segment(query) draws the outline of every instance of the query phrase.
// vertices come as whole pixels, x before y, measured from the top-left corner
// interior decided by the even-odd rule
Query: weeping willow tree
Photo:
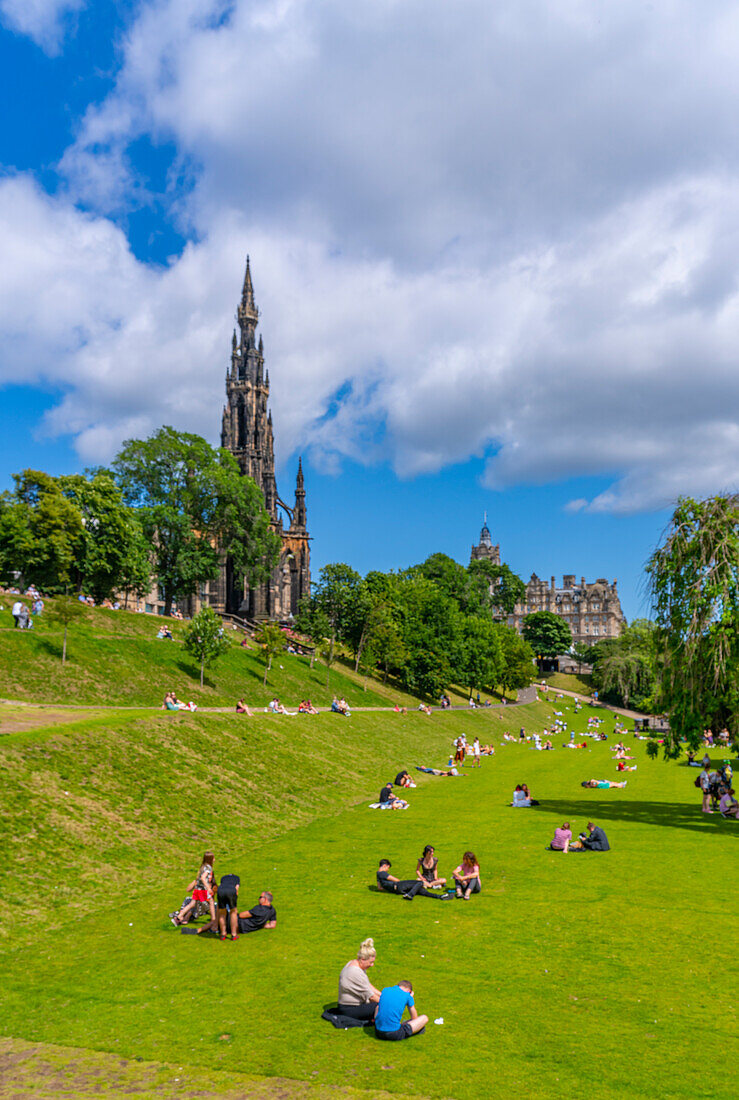
[[[735,746],[739,746],[739,523],[739,494],[726,494],[699,501],[681,497],[661,543],[648,561],[647,572],[656,622],[661,629],[663,656],[661,696],[664,707],[669,713],[673,749],[682,736],[693,745],[698,745],[704,729],[710,727],[715,733],[727,727]]]

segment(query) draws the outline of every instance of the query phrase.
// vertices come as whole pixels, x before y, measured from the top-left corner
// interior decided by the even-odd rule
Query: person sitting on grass
[[[551,850],[558,851],[568,852],[572,838],[572,833],[570,827],[569,822],[564,822],[562,826],[556,829],[550,845]]]
[[[603,829],[589,821],[586,826],[588,834],[581,833],[577,841],[570,845],[569,851],[607,851],[611,849],[605,833]]]
[[[158,640],[164,639],[169,640],[173,640],[173,636],[170,630],[167,626],[161,626],[156,636]]]
[[[227,923],[230,930],[231,939],[235,941],[238,937],[237,930],[237,912],[240,877],[234,874],[227,874],[222,877],[216,888],[217,903],[216,914],[216,919],[198,930],[196,934],[212,931],[219,931],[221,941],[227,939]]]
[[[388,1041],[399,1041],[423,1032],[428,1021],[428,1016],[418,1014],[414,1004],[413,989],[410,981],[404,980],[392,987],[385,987],[381,992],[375,1020],[375,1032],[378,1039]],[[407,1007],[410,1019],[402,1023],[402,1017]]]
[[[418,707],[418,710],[430,717],[432,713],[431,707],[421,702]]]
[[[403,770],[397,774],[394,781],[394,785],[399,787],[406,788],[415,786],[415,785],[407,770]]]
[[[318,711],[317,709],[310,700],[303,700],[300,704],[298,710],[299,713],[311,715],[317,715]]]
[[[511,805],[515,808],[521,808],[530,807],[532,803],[530,799],[526,794],[522,785],[518,784],[514,790]]]
[[[367,938],[361,944],[355,959],[351,959],[343,968],[339,976],[338,997],[338,1014],[369,1022],[374,1021],[376,1010],[380,997],[380,991],[371,984],[367,972],[375,964],[376,954],[373,938]]]
[[[481,879],[479,866],[475,854],[469,850],[464,853],[462,862],[453,872],[456,889],[456,897],[469,900],[472,893],[481,893]]]
[[[623,760],[618,760],[616,764],[617,771],[621,772],[626,771],[632,771],[637,770],[638,766],[635,764],[630,766],[626,764]]]
[[[405,801],[392,793],[392,784],[389,782],[381,789],[378,800],[381,806],[389,806],[394,809],[403,809],[409,804]]]
[[[382,892],[387,892],[401,895],[405,900],[412,900],[416,896],[435,898],[439,900],[445,900],[450,896],[446,893],[441,895],[431,893],[420,880],[400,880],[389,873],[392,865],[388,859],[380,859],[376,879],[378,889]]]
[[[446,879],[438,876],[437,870],[438,866],[438,860],[435,856],[433,846],[427,845],[417,863],[416,872],[417,879],[423,883],[427,888],[442,887],[446,887]]]
[[[248,706],[244,701],[242,697],[237,703],[235,710],[237,714],[245,714],[249,717],[253,717],[253,714]]]
[[[589,788],[598,788],[602,789],[617,788],[623,788],[627,786],[627,781],[619,782],[605,780],[591,779],[581,783],[581,786]]]
[[[724,790],[719,803],[719,809],[723,817],[728,818],[732,817],[739,821],[739,804],[736,799],[734,787],[728,790]]]
[[[199,871],[196,877],[186,889],[192,900],[171,918],[174,925],[178,926],[187,922],[187,921],[197,908],[199,904],[208,905],[210,912],[211,922],[215,922],[216,918],[215,906],[213,901],[214,885],[214,853],[209,851],[204,853]]]

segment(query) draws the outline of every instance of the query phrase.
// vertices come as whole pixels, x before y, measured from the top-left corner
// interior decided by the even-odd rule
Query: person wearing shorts
[[[410,1037],[423,1031],[428,1021],[427,1015],[419,1015],[415,1007],[411,981],[404,980],[391,987],[385,987],[381,992],[375,1019],[375,1031],[378,1039],[388,1041],[399,1041]],[[407,1007],[410,1019],[401,1021]]]

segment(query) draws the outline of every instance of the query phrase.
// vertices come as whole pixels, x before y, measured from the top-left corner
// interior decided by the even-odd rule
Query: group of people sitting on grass
[[[173,636],[171,631],[167,625],[162,625],[157,633],[156,638],[159,640],[173,640]]]
[[[232,873],[222,875],[220,881],[216,880],[214,869],[214,852],[204,852],[199,870],[195,878],[187,887],[188,895],[179,910],[170,913],[171,923],[185,931],[191,931],[198,935],[212,933],[219,935],[221,940],[231,939],[236,941],[240,935],[263,929],[276,928],[276,911],[273,904],[273,894],[269,891],[262,891],[256,904],[242,911],[238,911],[238,896],[240,885],[240,876]],[[196,929],[187,929],[183,927],[204,913],[210,916],[208,923]]]
[[[179,700],[174,691],[170,691],[165,694],[161,709],[173,711],[188,710],[186,711],[197,711],[197,705],[193,702],[185,703]]]
[[[610,846],[605,833],[603,829],[592,822],[588,822],[586,827],[587,833],[580,833],[576,841],[572,842],[572,832],[568,821],[561,826],[555,829],[554,836],[548,847],[554,851],[570,852],[575,851],[610,851]]]
[[[434,898],[438,900],[449,900],[454,896],[468,901],[472,894],[481,892],[481,878],[479,865],[475,853],[469,850],[465,851],[462,860],[452,873],[454,884],[453,890],[447,890],[447,879],[438,874],[438,860],[433,846],[427,844],[417,862],[416,879],[402,880],[390,874],[391,862],[384,858],[380,860],[376,878],[377,887],[382,892],[398,894],[408,901],[417,896]],[[432,890],[441,890],[441,893],[433,893]]]
[[[331,711],[335,713],[339,713],[345,716],[351,716],[351,712],[347,703],[343,697],[339,699],[335,694],[332,700]]]

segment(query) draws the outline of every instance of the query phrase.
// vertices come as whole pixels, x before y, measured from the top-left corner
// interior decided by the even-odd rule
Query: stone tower
[[[243,474],[252,478],[262,491],[273,529],[280,537],[282,544],[279,561],[268,581],[250,589],[226,565],[225,590],[225,609],[256,619],[285,619],[296,613],[301,599],[310,593],[310,553],[302,459],[298,466],[294,508],[287,506],[278,495],[275,474],[273,423],[269,403],[269,372],[264,370],[264,351],[262,338],[256,339],[259,311],[255,303],[250,264],[248,256],[241,298],[237,311],[238,333],[234,330],[230,365],[226,378],[226,401],[222,417],[221,446],[233,453]],[[289,526],[285,527],[281,512],[286,514]]]
[[[480,560],[486,560],[490,561],[495,565],[500,565],[500,546],[493,544],[490,531],[487,525],[486,514],[485,511],[483,526],[481,530],[479,544],[471,547],[471,561]]]

